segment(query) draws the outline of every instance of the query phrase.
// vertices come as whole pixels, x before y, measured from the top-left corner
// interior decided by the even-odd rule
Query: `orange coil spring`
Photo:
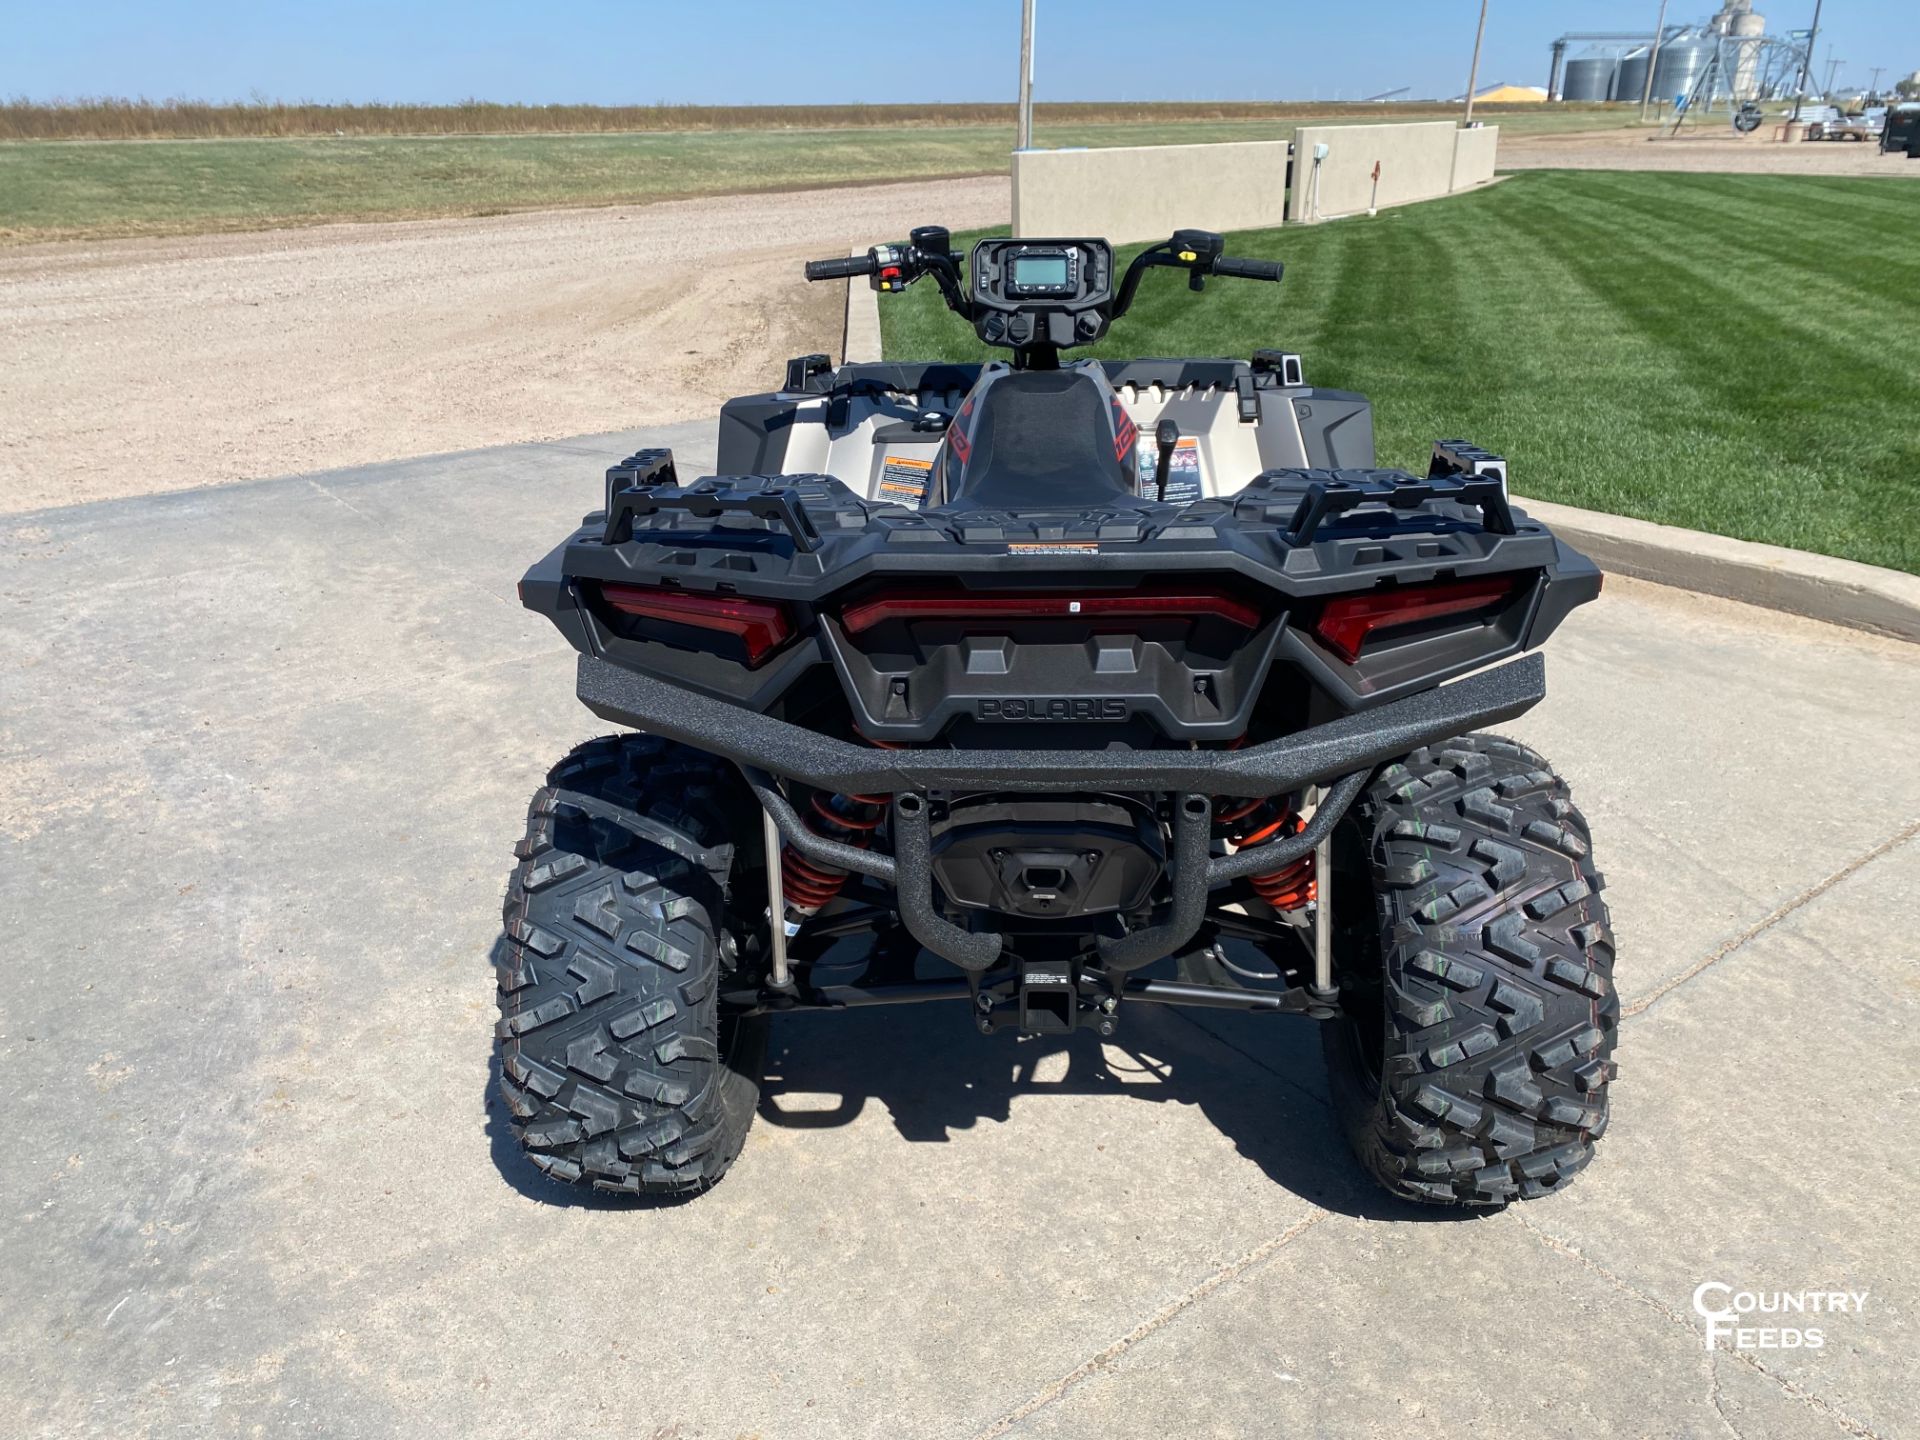
[[[1256,799],[1237,803],[1215,815],[1215,824],[1222,829],[1222,838],[1231,840],[1242,850],[1301,832],[1305,823],[1285,801]],[[1317,894],[1312,853],[1274,870],[1250,877],[1250,884],[1262,900],[1280,910],[1295,910],[1313,901]]]
[[[865,849],[884,815],[888,797],[873,795],[824,795],[816,792],[803,818],[814,834]],[[848,878],[848,872],[812,860],[788,845],[781,854],[781,884],[788,910],[810,916],[836,897]]]

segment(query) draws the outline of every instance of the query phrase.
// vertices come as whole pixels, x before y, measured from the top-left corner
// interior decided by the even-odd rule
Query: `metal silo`
[[[1656,98],[1671,103],[1679,96],[1690,96],[1697,81],[1713,59],[1718,43],[1716,37],[1710,36],[1688,36],[1674,40],[1663,46],[1654,65],[1653,93]]]
[[[1638,104],[1644,94],[1651,55],[1650,46],[1639,46],[1628,51],[1619,62],[1615,85],[1615,99]]]
[[[1765,19],[1759,15],[1748,11],[1734,16],[1731,34],[1735,37],[1733,62],[1735,70],[1733,90],[1736,97],[1743,100],[1753,98],[1758,90],[1758,75],[1761,47],[1760,40],[1765,28]]]
[[[1613,84],[1617,63],[1613,58],[1604,56],[1590,56],[1572,60],[1566,63],[1561,98],[1571,102],[1603,102],[1613,98]]]

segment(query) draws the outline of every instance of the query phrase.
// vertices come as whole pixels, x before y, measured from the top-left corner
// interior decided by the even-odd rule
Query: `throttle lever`
[[[1163,417],[1156,423],[1155,440],[1158,453],[1155,470],[1156,501],[1164,501],[1170,472],[1171,462],[1180,438],[1178,423],[1169,417]]]

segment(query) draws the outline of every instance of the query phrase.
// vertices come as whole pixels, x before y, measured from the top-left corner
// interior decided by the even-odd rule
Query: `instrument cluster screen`
[[[1065,287],[1069,282],[1069,262],[1064,254],[1020,256],[1014,259],[1011,268],[1011,281],[1017,289]]]

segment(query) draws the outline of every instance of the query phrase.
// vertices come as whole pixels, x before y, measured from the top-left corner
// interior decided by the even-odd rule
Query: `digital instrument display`
[[[1065,255],[1058,253],[1015,257],[1011,266],[1011,279],[1014,286],[1020,289],[1032,287],[1065,287],[1069,282],[1069,262]]]

